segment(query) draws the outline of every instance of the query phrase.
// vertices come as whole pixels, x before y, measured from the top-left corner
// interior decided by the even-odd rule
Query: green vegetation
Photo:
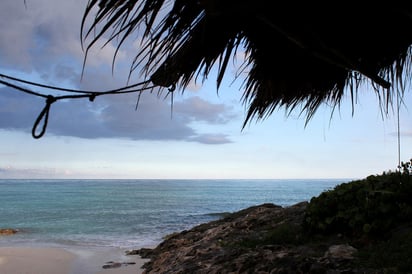
[[[412,267],[412,159],[408,162],[402,162],[398,171],[384,173],[380,175],[372,175],[363,180],[354,181],[336,186],[333,190],[327,191],[316,197],[312,198],[307,208],[303,225],[304,229],[313,237],[317,235],[327,236],[338,235],[345,238],[350,244],[358,248],[357,264],[362,267],[387,270],[391,273],[411,273]]]
[[[380,175],[372,175],[364,179],[341,184],[312,198],[301,211],[297,207],[293,210],[278,215],[274,214],[269,220],[257,219],[246,226],[249,232],[242,235],[238,234],[221,239],[220,244],[237,252],[240,250],[252,258],[254,254],[259,257],[269,253],[264,250],[274,250],[276,255],[273,264],[281,268],[293,267],[306,270],[308,265],[319,268],[320,273],[326,273],[327,269],[337,267],[348,270],[355,270],[359,273],[412,273],[412,158],[409,162],[403,163],[399,166],[397,171],[384,172]],[[348,245],[357,249],[352,259],[324,259],[331,246]]]
[[[238,246],[248,248],[254,248],[258,246],[275,244],[280,245],[297,245],[304,244],[306,239],[305,235],[302,230],[302,227],[298,225],[289,223],[284,223],[277,226],[269,231],[262,237],[257,239],[255,238],[244,239],[237,243]]]
[[[392,269],[394,273],[412,273],[412,230],[410,226],[409,228],[402,228],[396,231],[398,233],[392,233],[392,237],[390,239],[375,243],[375,244],[366,246],[359,250],[358,259],[359,257],[359,264],[367,267],[381,269]]]
[[[312,198],[307,206],[304,216],[302,225],[285,222],[271,229],[259,237],[244,239],[236,245],[246,248],[253,248],[266,245],[303,246],[310,247],[313,252],[319,256],[323,256],[324,252],[330,245],[347,243],[357,248],[356,259],[351,262],[351,268],[366,269],[372,273],[375,268],[384,271],[378,273],[412,273],[412,160],[400,165],[398,171],[391,171],[378,175],[372,175],[364,179],[341,184],[331,190],[323,192],[319,196]]]
[[[342,184],[337,186],[332,190],[324,192],[317,197],[312,198],[308,206],[304,224],[305,228],[311,232],[330,233],[340,233],[347,236],[359,236],[380,237],[392,229],[400,224],[409,222],[412,218],[412,187],[411,162],[403,163],[400,171],[384,173],[378,176],[372,175],[365,179]]]

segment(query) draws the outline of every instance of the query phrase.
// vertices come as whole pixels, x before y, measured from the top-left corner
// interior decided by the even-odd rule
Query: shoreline
[[[55,247],[15,246],[5,246],[0,248],[0,274],[16,273],[35,274],[41,273],[44,274],[80,274],[139,274],[143,273],[143,269],[141,268],[148,259],[143,259],[138,255],[125,255],[126,250],[118,248],[107,248],[103,247],[89,248],[70,246]],[[105,264],[109,268],[102,268]]]

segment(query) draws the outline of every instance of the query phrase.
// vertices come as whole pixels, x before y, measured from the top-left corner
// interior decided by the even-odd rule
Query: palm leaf
[[[244,85],[243,102],[249,106],[245,123],[254,118],[264,118],[283,106],[290,112],[300,106],[308,121],[322,103],[330,103],[334,108],[339,105],[345,92],[348,91],[354,104],[359,85],[366,81],[372,83],[386,110],[396,89],[403,90],[404,83],[410,76],[410,70],[411,58],[409,49],[412,42],[412,8],[407,5],[400,7],[390,3],[352,6],[346,3],[316,4],[304,3],[298,8],[295,3],[276,5],[268,1],[258,0],[251,1],[243,0],[234,1],[202,0],[198,1],[180,0],[171,1],[157,0],[91,0],[87,6],[82,23],[82,36],[84,40],[92,34],[92,30],[100,29],[88,44],[86,52],[105,35],[109,35],[109,41],[119,37],[118,49],[137,29],[142,30],[143,43],[140,51],[136,52],[131,71],[142,67],[142,73],[156,85],[162,87],[179,86],[184,89],[192,79],[207,78],[214,64],[218,63],[217,88],[221,85],[231,57],[242,46],[247,54],[244,67],[250,68]],[[99,9],[87,29],[85,23],[93,8]]]

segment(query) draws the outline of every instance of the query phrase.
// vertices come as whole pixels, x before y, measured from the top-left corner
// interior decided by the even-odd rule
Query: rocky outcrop
[[[110,262],[106,262],[102,267],[103,269],[107,269],[118,268],[122,266],[134,265],[137,263],[135,262],[120,262],[108,261]]]
[[[190,230],[171,235],[154,249],[144,249],[133,251],[129,254],[138,254],[144,258],[151,258],[143,267],[146,274],[153,273],[248,273],[365,273],[351,268],[353,256],[357,251],[340,237],[331,237],[318,243],[303,238],[305,234],[301,225],[307,203],[305,202],[284,208],[273,204],[265,204],[249,208],[232,214],[222,219],[197,226]]]
[[[17,229],[5,228],[0,228],[0,236],[6,236],[15,234],[19,232]]]

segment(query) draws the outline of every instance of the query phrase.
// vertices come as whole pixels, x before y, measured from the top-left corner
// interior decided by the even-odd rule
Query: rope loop
[[[17,78],[0,73],[0,84],[14,89],[20,92],[39,97],[45,98],[46,100],[45,105],[35,121],[32,130],[32,137],[39,140],[45,133],[47,128],[50,108],[53,103],[60,100],[73,99],[79,99],[86,98],[93,103],[96,97],[106,95],[112,95],[134,93],[138,92],[140,97],[143,90],[153,90],[156,86],[149,86],[150,81],[149,80],[126,86],[119,88],[103,91],[94,91],[70,89],[46,85]],[[64,94],[55,96],[47,95],[42,92],[38,92],[17,84],[11,83],[13,82],[38,87],[44,89],[50,89],[73,94]],[[169,88],[169,92],[173,92],[175,88],[174,84]],[[39,126],[42,122],[41,131],[37,133]],[[137,109],[138,104],[137,102],[136,107]]]
[[[47,128],[49,113],[52,102],[53,104],[56,100],[55,96],[49,95],[48,94],[46,101],[46,103],[43,109],[40,113],[35,122],[32,129],[32,134],[33,138],[38,139],[42,137],[45,133]],[[37,129],[39,125],[42,120],[43,120],[43,125],[41,131],[37,135]]]

